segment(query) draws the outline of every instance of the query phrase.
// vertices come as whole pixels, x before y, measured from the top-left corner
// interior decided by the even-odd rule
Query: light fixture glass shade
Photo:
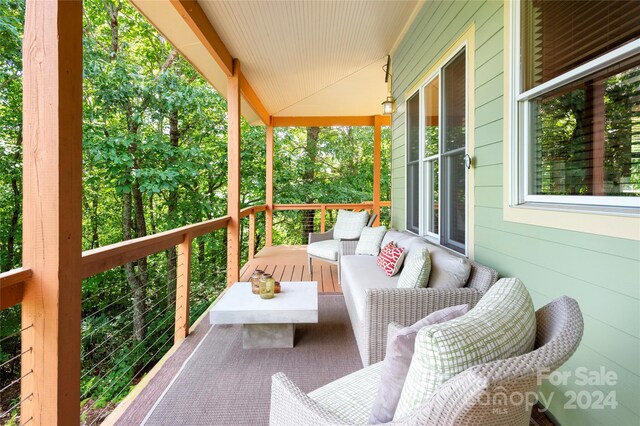
[[[386,100],[382,103],[382,111],[383,115],[390,115],[394,113],[396,109],[395,106],[395,101],[393,97],[392,96],[388,96]]]

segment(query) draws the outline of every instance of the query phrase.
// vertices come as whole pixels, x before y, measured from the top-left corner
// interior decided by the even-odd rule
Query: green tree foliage
[[[90,249],[226,215],[227,183],[227,103],[156,30],[124,0],[88,0],[84,2],[83,250]],[[105,417],[173,343],[177,265],[183,261],[173,249],[84,280],[82,315],[82,389],[83,422],[89,423]],[[350,203],[372,200],[373,154],[373,128],[276,129],[275,196],[277,203],[329,202]],[[21,264],[21,170],[22,122],[21,45],[24,15],[24,0],[0,0],[0,271],[8,270]],[[193,241],[191,317],[194,321],[226,285],[226,234],[223,229]],[[241,206],[261,204],[265,201],[265,128],[242,122]],[[20,352],[20,306],[0,312],[0,364]],[[276,217],[275,241],[300,241],[302,221],[299,211],[290,217]],[[389,130],[383,130],[383,200],[390,196]],[[0,389],[19,376],[19,361],[3,367]],[[0,398],[0,413],[19,398],[19,386],[14,386]],[[258,215],[256,246],[264,245],[264,215]],[[242,237],[243,257],[246,261],[248,239],[245,219]]]

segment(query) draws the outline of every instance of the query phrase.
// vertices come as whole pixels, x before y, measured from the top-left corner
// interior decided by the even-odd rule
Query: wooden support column
[[[21,310],[23,327],[30,327],[22,336],[21,422],[36,425],[78,425],[80,420],[81,268],[82,158],[82,1],[53,0],[47,1],[27,0],[23,48],[23,189],[23,265],[32,269],[32,278],[25,283]]]
[[[241,139],[241,100],[239,76],[240,72],[240,63],[238,59],[233,59],[233,75],[228,78],[227,92],[228,110],[228,185],[227,189],[228,197],[228,213],[230,220],[227,229],[227,286],[231,285],[239,280],[240,262],[240,161]]]
[[[373,174],[373,211],[377,216],[374,223],[375,226],[379,226],[380,222],[380,212],[381,190],[381,136],[382,116],[375,116],[374,121],[374,151]]]
[[[177,271],[176,294],[175,298],[176,302],[174,343],[178,343],[189,335],[190,321],[190,287],[191,269],[192,247],[192,239],[190,234],[186,234],[182,243],[178,247],[177,258]]]
[[[325,232],[326,226],[326,205],[323,204],[321,207],[321,227],[320,232],[323,233]]]
[[[252,261],[255,256],[255,213],[252,211],[249,216],[249,230],[248,253],[248,259]]]
[[[273,207],[273,157],[274,151],[273,130],[273,126],[268,125],[266,128],[266,207],[265,216],[266,222],[265,226],[266,242],[265,241],[266,246],[272,246]]]

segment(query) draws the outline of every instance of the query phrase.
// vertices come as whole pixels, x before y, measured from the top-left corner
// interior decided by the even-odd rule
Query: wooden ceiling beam
[[[249,83],[246,78],[242,72],[240,72],[240,88],[242,96],[249,105],[256,113],[260,118],[263,123],[267,126],[271,125],[270,124],[270,115],[260,99],[257,95],[252,87]]]
[[[233,57],[225,45],[206,15],[204,11],[197,1],[193,0],[170,0],[171,3],[203,45],[208,51],[221,68],[224,73],[229,77],[233,76]],[[260,118],[265,125],[269,125],[270,115],[262,102],[244,75],[240,73],[240,87],[243,98],[247,102]]]
[[[375,126],[376,117],[379,117],[378,122],[380,126],[389,126],[391,121],[389,116],[309,116],[305,117],[271,117],[271,124],[275,127],[319,127],[342,126]]]
[[[233,76],[233,58],[216,31],[198,2],[194,0],[170,0],[172,4],[204,46],[216,61],[227,76]]]

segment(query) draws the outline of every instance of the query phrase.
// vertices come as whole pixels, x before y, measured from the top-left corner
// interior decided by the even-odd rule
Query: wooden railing
[[[190,326],[189,310],[190,302],[192,243],[194,239],[228,227],[231,220],[229,215],[195,224],[189,225],[152,235],[125,241],[82,252],[81,277],[85,279],[127,264],[165,251],[177,246],[177,256],[184,260],[177,265],[175,298],[182,301],[175,304],[175,322],[174,345],[178,344],[188,335]],[[275,211],[298,211],[311,210],[320,211],[320,231],[325,232],[327,213],[332,210],[345,209],[357,211],[374,209],[373,202],[344,204],[335,203],[313,204],[274,204],[271,209],[266,204],[244,208],[240,212],[240,219],[249,218],[248,247],[248,260],[254,259],[256,249],[256,215],[260,213],[271,214]],[[3,310],[21,303],[25,287],[33,275],[31,269],[26,266],[0,274],[0,309]],[[267,223],[266,233],[272,233],[269,220]],[[389,207],[391,202],[380,202],[380,206]]]

